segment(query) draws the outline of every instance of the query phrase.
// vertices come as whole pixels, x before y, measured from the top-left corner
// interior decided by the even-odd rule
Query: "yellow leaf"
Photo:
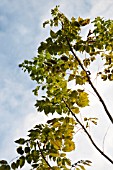
[[[61,153],[60,156],[61,157],[65,157],[67,155],[65,153]]]
[[[74,107],[73,109],[72,107],[72,112],[76,114],[78,114],[80,112],[78,107]]]
[[[84,20],[80,17],[78,17],[78,22],[80,22]]]
[[[73,141],[66,139],[64,143],[65,146],[63,146],[65,147],[61,150],[65,152],[70,152],[74,150],[75,148],[75,143]]]
[[[51,141],[52,146],[53,145],[56,150],[57,148],[57,150],[61,148],[62,142],[61,140],[54,140],[56,141],[52,140]]]

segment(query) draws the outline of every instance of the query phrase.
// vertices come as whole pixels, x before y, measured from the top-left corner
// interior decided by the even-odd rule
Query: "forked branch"
[[[83,71],[85,71],[87,76],[88,81],[90,85],[98,97],[101,103],[102,104],[105,111],[107,115],[112,123],[113,125],[113,118],[108,110],[108,109],[104,101],[97,90],[94,86],[92,82],[88,73],[84,67],[81,61],[76,55],[67,37],[66,38],[67,42],[69,46],[70,50],[75,58],[78,62]]]

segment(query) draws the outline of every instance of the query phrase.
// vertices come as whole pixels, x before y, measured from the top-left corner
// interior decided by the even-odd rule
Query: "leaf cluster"
[[[70,160],[66,157],[67,153],[73,151],[75,148],[75,144],[72,139],[73,139],[75,125],[77,124],[73,118],[71,117],[59,117],[61,118],[56,118],[46,121],[48,122],[44,125],[42,124],[36,125],[33,130],[32,128],[29,132],[29,139],[25,140],[26,139],[21,138],[15,141],[16,143],[20,145],[17,149],[17,153],[20,155],[18,159],[10,165],[12,169],[22,168],[25,164],[25,162],[32,165],[30,166],[34,169],[39,169],[43,167],[43,168],[48,169],[48,166],[46,162],[48,159],[53,161],[56,162],[56,166],[53,166],[53,169],[61,169],[63,168],[68,170],[71,165],[71,164]],[[7,162],[4,163],[7,164]]]
[[[98,73],[104,81],[108,79],[108,80],[112,81],[113,79],[113,36],[113,20],[108,20],[106,21],[102,18],[98,17],[91,23],[94,25],[94,29],[89,31],[85,39],[81,36],[81,32],[84,27],[90,24],[90,19],[86,18],[86,19],[80,18],[82,17],[68,19],[64,14],[59,11],[59,7],[55,6],[57,7],[51,10],[52,18],[44,23],[43,26],[50,25],[50,35],[45,41],[41,42],[38,48],[38,55],[29,61],[25,60],[22,64],[18,65],[25,71],[27,71],[31,79],[37,83],[36,88],[32,91],[37,98],[35,106],[38,112],[41,112],[48,116],[51,114],[57,114],[60,116],[59,118],[49,119],[46,124],[41,124],[37,125],[29,131],[28,139],[21,138],[15,141],[19,145],[17,148],[17,152],[19,156],[16,161],[12,162],[10,167],[6,161],[2,160],[0,163],[0,170],[4,168],[7,170],[12,169],[22,168],[26,162],[31,165],[32,169],[36,169],[40,170],[44,169],[47,170],[51,169],[56,170],[67,170],[73,167],[77,170],[81,169],[85,170],[85,165],[89,165],[92,163],[88,160],[84,161],[80,161],[72,165],[71,160],[67,157],[67,153],[75,150],[75,143],[73,139],[76,126],[78,122],[73,119],[72,115],[78,114],[82,108],[89,106],[89,100],[88,93],[83,89],[83,85],[89,83],[91,73],[89,69],[96,60],[97,62],[99,57],[103,62],[103,71]],[[97,124],[96,118],[88,118],[84,117],[84,122],[86,122],[86,128],[88,127],[90,122]],[[53,167],[51,164],[52,160],[55,164]]]

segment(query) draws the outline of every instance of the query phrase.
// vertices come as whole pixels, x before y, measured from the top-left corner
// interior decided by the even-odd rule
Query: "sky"
[[[47,37],[49,32],[47,28],[45,29],[42,28],[42,23],[50,17],[50,10],[56,6],[56,5],[60,5],[60,9],[66,16],[70,17],[74,16],[76,19],[79,15],[81,17],[93,19],[98,16],[104,17],[106,19],[113,19],[113,1],[111,0],[89,0],[81,0],[77,1],[73,0],[40,0],[42,1],[34,0],[0,0],[0,159],[6,159],[10,162],[16,155],[16,145],[13,141],[21,137],[26,137],[28,130],[32,128],[36,124],[41,122],[45,122],[46,119],[44,115],[36,112],[36,110],[34,106],[36,98],[33,96],[32,91],[35,87],[35,82],[31,81],[28,74],[24,73],[18,66],[20,63],[26,59],[31,59],[36,56],[37,52],[38,45]],[[111,125],[107,117],[106,117],[103,109],[96,97],[91,97],[92,101],[96,101],[91,103],[91,107],[86,109],[84,112],[88,112],[95,116],[99,116],[99,123],[97,127],[92,127],[92,133],[94,138],[99,146],[103,149],[103,139],[108,128],[107,135],[105,139],[104,148],[105,152],[113,159],[113,134],[113,125]],[[113,166],[98,153],[92,145],[84,134],[81,135],[82,132],[77,134],[75,138],[77,149],[77,151],[73,152],[71,157],[73,161],[81,159],[89,159],[93,160],[92,167],[86,169],[91,170],[101,170],[106,169],[113,170]],[[113,83],[104,82],[104,86],[102,81],[98,80],[93,82],[104,99],[111,112],[113,109],[112,100],[113,102]],[[27,168],[23,168],[23,170],[27,170]]]

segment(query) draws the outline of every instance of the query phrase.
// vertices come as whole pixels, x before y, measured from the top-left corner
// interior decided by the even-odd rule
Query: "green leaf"
[[[11,165],[11,168],[15,170],[16,170],[17,167],[15,162],[14,161]]]
[[[32,161],[32,157],[29,153],[26,157],[27,162],[28,162],[30,165]]]
[[[32,164],[32,166],[34,169],[38,167],[38,164]]]
[[[0,164],[7,164],[7,161],[5,160],[0,160]]]
[[[22,168],[24,166],[25,162],[25,158],[26,157],[22,156],[19,158],[20,162],[20,168]]]
[[[52,30],[50,30],[50,36],[54,39],[58,38],[57,37],[57,34]]]
[[[2,165],[1,167],[0,165],[0,170],[10,170],[10,166],[8,165]]]
[[[66,61],[68,61],[68,57],[64,55],[61,57],[61,60]]]
[[[27,141],[23,138],[19,138],[21,139],[15,141],[15,143],[17,143],[21,145],[22,145]]]
[[[21,146],[17,148],[17,153],[21,155],[23,155],[24,151],[23,151]]]
[[[71,80],[75,79],[75,75],[74,74],[70,74],[68,80],[69,81],[73,81]]]
[[[32,151],[31,155],[34,162],[35,163],[37,163],[39,159],[40,155],[39,156],[39,151],[37,150],[32,150]]]
[[[77,98],[78,92],[75,90],[73,90],[69,96],[73,98]]]
[[[46,25],[49,24],[49,20],[45,21],[43,24],[44,29]]]
[[[30,147],[25,147],[25,150],[24,148],[25,153],[29,153],[30,151]]]
[[[62,160],[60,156],[59,158],[58,156],[57,161],[58,166],[61,166],[62,164]]]

